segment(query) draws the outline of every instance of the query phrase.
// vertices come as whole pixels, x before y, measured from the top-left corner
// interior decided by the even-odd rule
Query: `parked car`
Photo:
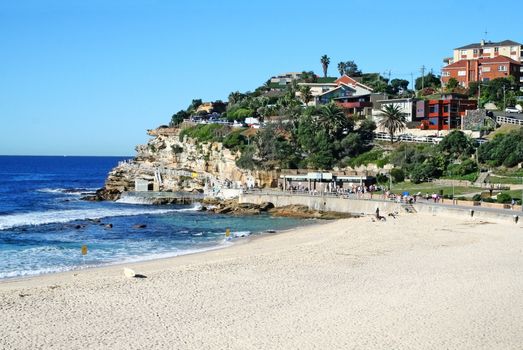
[[[505,110],[506,113],[519,113],[520,111],[515,107],[506,107]]]

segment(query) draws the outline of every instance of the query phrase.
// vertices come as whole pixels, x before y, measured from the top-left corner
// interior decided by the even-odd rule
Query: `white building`
[[[408,122],[412,122],[416,115],[416,105],[417,99],[413,98],[399,98],[395,99],[377,100],[372,111],[372,115],[374,120],[379,120],[382,113],[381,111],[385,106],[390,105],[399,107],[401,111],[405,114],[406,120]]]

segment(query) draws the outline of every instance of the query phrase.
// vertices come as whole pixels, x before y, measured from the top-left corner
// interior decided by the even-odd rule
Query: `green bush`
[[[224,147],[225,147],[234,151],[240,150],[241,151],[247,143],[247,139],[244,135],[240,134],[245,130],[243,129],[239,129],[241,130],[236,130],[230,133],[224,138],[223,143]]]
[[[481,194],[475,194],[472,198],[472,200],[477,202],[482,200]]]
[[[372,150],[367,152],[363,153],[356,157],[351,158],[347,161],[347,165],[351,166],[352,167],[357,167],[362,165],[366,165],[370,163],[375,163],[381,159],[383,158],[383,151],[381,150]]]
[[[504,192],[497,195],[497,202],[500,203],[511,203],[512,199],[511,195],[507,193]]]
[[[390,173],[393,181],[395,183],[403,182],[405,179],[405,174],[402,168],[393,168]]]
[[[222,141],[222,135],[229,132],[229,127],[218,124],[202,124],[181,130],[179,137],[181,141],[186,136],[193,138],[200,142],[218,142]]]

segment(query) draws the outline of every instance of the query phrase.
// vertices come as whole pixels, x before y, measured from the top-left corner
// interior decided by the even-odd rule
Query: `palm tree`
[[[395,142],[394,141],[394,135],[397,131],[401,131],[405,128],[406,120],[405,113],[403,113],[398,105],[389,104],[382,108],[381,111],[382,117],[380,121],[378,122],[379,126],[387,130],[388,130],[391,139],[391,143]]]
[[[323,69],[324,77],[327,77],[327,73],[328,67],[330,63],[330,59],[327,55],[323,55],[320,60]]]
[[[339,106],[332,102],[328,104],[323,106],[322,106],[318,120],[318,121],[326,130],[329,135],[333,137],[339,136],[345,128],[347,128],[351,125],[351,121],[347,117]]]
[[[300,97],[301,99],[304,103],[306,106],[311,101],[313,96],[312,95],[311,90],[309,86],[301,86],[300,91]]]
[[[343,76],[344,73],[345,75],[346,63],[344,62],[339,62],[337,67],[339,72],[340,76]]]

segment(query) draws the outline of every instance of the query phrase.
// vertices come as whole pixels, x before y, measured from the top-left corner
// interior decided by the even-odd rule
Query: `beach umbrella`
[[[409,196],[410,193],[407,191],[406,191],[401,194],[404,196]]]

